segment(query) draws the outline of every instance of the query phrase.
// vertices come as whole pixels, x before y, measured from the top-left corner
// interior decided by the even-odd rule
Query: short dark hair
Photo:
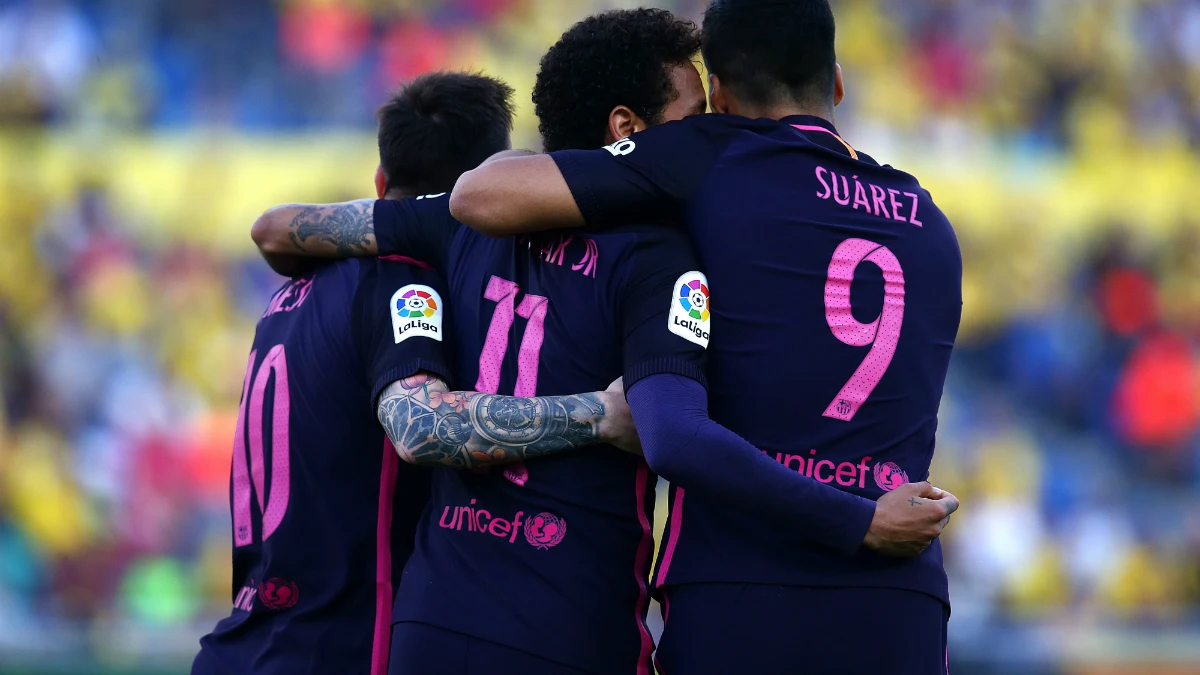
[[[820,105],[833,104],[836,62],[834,16],[828,0],[713,0],[704,14],[702,52],[707,68],[740,99],[752,105],[769,105],[784,101]]]
[[[533,92],[533,100],[545,151],[597,148],[604,145],[606,124],[611,110],[620,105],[625,105],[650,125],[660,123],[666,106],[677,97],[669,72],[671,66],[688,63],[699,50],[700,42],[696,24],[659,8],[611,11],[591,16],[575,24],[553,45],[542,59]]]
[[[389,188],[402,187],[418,194],[450,191],[461,174],[475,168],[491,155],[509,148],[514,111],[511,87],[497,79],[474,73],[435,72],[420,76],[398,90],[378,111],[378,144],[381,165]]]

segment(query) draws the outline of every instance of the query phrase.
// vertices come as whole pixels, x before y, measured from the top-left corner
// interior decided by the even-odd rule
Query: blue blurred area
[[[528,95],[538,58],[565,27],[588,13],[633,2],[534,0],[11,0],[0,3],[0,470],[0,672],[179,672],[204,632],[229,606],[229,450],[244,362],[255,322],[277,280],[257,258],[244,233],[258,211],[280,201],[365,197],[371,190],[373,110],[398,83],[436,68],[480,68],[509,80],[519,92],[518,145],[538,146]],[[849,96],[837,115],[840,130],[854,144],[921,177],[958,228],[964,259],[964,322],[943,404],[933,480],[964,501],[945,538],[955,606],[951,627],[953,673],[1200,673],[1200,215],[1193,200],[1200,180],[1200,3],[1190,0],[842,0],[834,2]],[[661,2],[698,20],[703,0]]]

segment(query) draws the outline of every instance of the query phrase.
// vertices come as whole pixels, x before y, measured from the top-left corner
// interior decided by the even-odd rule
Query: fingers
[[[944,506],[946,515],[949,516],[958,510],[960,505],[959,499],[951,493],[942,491],[945,497],[939,501]]]
[[[941,507],[942,513],[940,517],[947,517],[955,512],[959,509],[960,505],[959,499],[951,493],[936,487],[927,482],[921,482],[912,484],[919,497],[929,500],[937,505]]]
[[[918,483],[913,483],[913,488],[918,492],[916,496],[934,500],[941,499],[944,493],[945,492],[933,486],[928,481],[923,481]]]
[[[624,392],[623,381],[623,377],[619,377],[614,381],[607,387],[606,391],[613,392]]]

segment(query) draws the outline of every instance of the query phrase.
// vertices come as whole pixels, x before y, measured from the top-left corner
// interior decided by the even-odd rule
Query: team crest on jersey
[[[412,284],[399,289],[391,298],[390,305],[395,342],[398,344],[412,337],[426,337],[441,341],[443,314],[441,296],[432,288],[424,285]]]
[[[671,332],[706,349],[709,343],[711,310],[710,295],[706,276],[698,271],[690,271],[681,276],[674,285],[668,322],[668,327]]]

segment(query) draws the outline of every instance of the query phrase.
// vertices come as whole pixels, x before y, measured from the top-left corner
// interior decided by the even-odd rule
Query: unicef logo
[[[397,303],[397,313],[400,317],[409,318],[431,317],[435,315],[438,308],[437,304],[430,293],[414,289],[404,295]]]
[[[277,578],[272,578],[258,587],[258,595],[262,604],[268,608],[277,610],[288,609],[296,605],[298,601],[299,593],[297,585],[293,582]]]
[[[565,535],[567,527],[565,520],[551,513],[543,512],[524,523],[524,535],[529,543],[539,549],[548,549],[561,543]]]
[[[701,321],[707,321],[710,314],[710,304],[709,289],[698,278],[688,283],[680,286],[679,301],[681,305],[691,318]]]
[[[884,462],[875,464],[873,472],[874,479],[878,486],[885,491],[891,491],[908,482],[908,478],[905,472],[896,464],[892,462]]]

